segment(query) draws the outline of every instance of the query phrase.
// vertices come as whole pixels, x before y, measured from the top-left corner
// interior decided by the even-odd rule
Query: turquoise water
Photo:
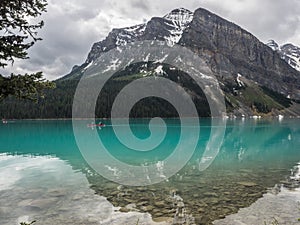
[[[197,224],[207,224],[214,220],[235,212],[240,208],[248,206],[277,184],[283,183],[287,184],[293,168],[300,160],[300,120],[294,119],[274,120],[228,120],[226,124],[225,135],[217,155],[206,170],[199,171],[199,163],[203,158],[210,137],[214,141],[212,124],[209,119],[200,119],[200,127],[193,126],[192,118],[188,125],[188,131],[191,137],[198,130],[200,134],[194,154],[187,164],[173,176],[161,183],[143,187],[129,187],[112,182],[97,174],[88,164],[83,157],[77,145],[73,132],[72,121],[11,121],[7,124],[0,124],[0,166],[1,176],[11,166],[24,160],[30,165],[32,159],[35,162],[54,159],[69,168],[68,173],[81,174],[72,176],[72,181],[63,178],[48,182],[42,177],[44,173],[54,171],[63,177],[64,171],[61,166],[46,168],[36,162],[31,166],[37,169],[34,173],[22,173],[22,177],[16,177],[14,170],[10,170],[11,175],[0,179],[0,198],[3,204],[7,200],[16,205],[9,207],[23,208],[16,212],[22,215],[8,215],[1,204],[0,208],[0,225],[8,221],[14,221],[25,213],[29,214],[31,218],[35,218],[41,212],[32,207],[25,210],[19,195],[13,192],[8,196],[8,190],[23,187],[29,192],[36,190],[36,183],[44,183],[43,189],[68,186],[67,182],[80,182],[85,179],[89,182],[81,186],[109,199],[115,206],[124,207],[132,202],[140,212],[149,212],[155,218],[176,216],[176,204],[171,204],[168,198],[177,195],[184,200],[186,213],[190,215]],[[167,128],[167,133],[162,143],[156,148],[148,152],[139,151],[123,146],[114,134],[113,129],[109,120],[104,121],[107,126],[101,129],[92,130],[86,126],[91,121],[80,121],[81,127],[82,140],[86,140],[86,146],[91,149],[97,151],[89,137],[95,132],[113,157],[127,164],[135,166],[153,164],[163,161],[171,154],[178,143],[181,132],[180,121],[173,119],[166,120]],[[133,120],[130,125],[133,133],[139,138],[146,139],[150,134],[148,127],[148,120]],[[48,211],[55,207],[56,203],[37,206]],[[68,216],[63,211],[59,213],[62,222]],[[185,147],[189,149],[189,140],[183,140]],[[159,135],[162,128],[158,126],[154,129]],[[118,126],[123,127],[124,121],[120,120]],[[100,159],[97,163],[106,164],[98,155]],[[182,148],[182,158],[187,150]],[[6,157],[13,157],[14,161],[10,161]]]

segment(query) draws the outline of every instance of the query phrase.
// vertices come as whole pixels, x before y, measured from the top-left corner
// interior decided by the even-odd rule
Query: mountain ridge
[[[274,51],[278,52],[282,59],[286,61],[291,67],[300,72],[300,47],[297,46],[293,44],[289,43],[279,46],[280,45],[273,40],[269,40],[266,44]]]
[[[243,28],[201,7],[193,12],[179,7],[162,17],[153,17],[145,23],[123,28],[113,29],[106,38],[93,44],[85,62],[79,66],[74,66],[69,74],[57,80],[57,89],[49,92],[49,96],[42,101],[46,110],[39,114],[38,109],[34,112],[39,118],[72,117],[72,101],[77,84],[84,72],[94,66],[101,55],[113,49],[138,41],[154,40],[166,42],[169,48],[177,44],[187,48],[200,57],[207,65],[213,75],[217,78],[224,95],[228,113],[235,116],[247,116],[258,115],[275,116],[281,114],[292,116],[300,115],[300,107],[296,107],[300,99],[300,73],[291,67],[282,57],[278,51],[274,50]],[[201,91],[185,73],[162,63],[155,65],[151,62],[141,62],[140,64],[129,66],[118,72],[112,78],[103,92],[104,97],[100,102],[102,107],[97,108],[98,112],[97,117],[110,117],[110,108],[118,92],[131,81],[147,76],[155,76],[157,67],[162,69],[161,75],[183,86],[192,96],[200,116],[209,116],[209,109]],[[165,116],[170,117],[177,116],[170,107],[158,100],[149,100],[135,108],[133,115],[137,117]],[[33,110],[31,106],[27,106],[26,104],[12,109],[6,109],[7,113],[19,111],[20,115],[24,115],[22,109]],[[7,118],[12,117],[6,114],[1,116]],[[274,41],[274,49],[279,48]],[[285,48],[293,49],[289,45]],[[287,110],[292,106],[293,110]],[[4,104],[4,108],[9,106]],[[155,112],[151,115],[151,110]]]
[[[278,55],[269,50],[264,43],[260,42],[257,38],[250,33],[239,26],[205,9],[199,8],[194,13],[182,8],[172,10],[172,11],[163,17],[153,17],[146,23],[125,28],[113,29],[104,40],[95,43],[92,48],[82,68],[87,66],[95,60],[102,54],[116,47],[125,45],[129,42],[148,40],[158,40],[165,41],[171,45],[178,44],[188,47],[198,54],[206,59],[213,71],[221,77],[227,74],[237,76],[238,73],[243,74],[250,79],[255,79],[263,85],[268,85],[270,81],[265,77],[274,76],[274,81],[271,89],[287,96],[292,96],[293,98],[300,99],[300,92],[298,91],[300,84],[297,80],[297,74],[288,68]],[[183,17],[187,18],[185,23],[178,25],[178,20]],[[247,68],[249,63],[258,73],[253,73]],[[287,72],[289,76],[283,84],[281,80]],[[227,63],[227,67],[220,61],[222,60]],[[268,74],[263,77],[264,73]]]
[[[169,27],[173,27],[172,31],[174,31],[173,33],[169,33],[169,40],[167,38],[168,33],[165,33],[165,36],[159,38],[161,39],[169,41],[170,45],[174,44],[178,42],[182,31],[185,29],[187,24],[191,22],[191,18],[193,17],[193,13],[186,9],[182,8],[178,8],[173,10],[169,13],[162,17],[153,17],[146,23],[141,24],[133,26],[123,28],[113,29],[104,40],[94,43],[88,56],[85,63],[89,63],[99,57],[101,53],[108,51],[116,47],[121,45],[125,45],[129,42],[139,41],[142,36],[146,35],[145,39],[150,39],[151,41],[154,37],[150,35],[157,30],[154,29],[158,23],[166,23]]]
[[[205,60],[217,78],[226,97],[233,109],[233,114],[241,115],[245,114],[256,113],[256,107],[271,109],[261,111],[273,111],[273,103],[268,108],[266,101],[258,103],[254,100],[250,101],[246,101],[247,96],[234,96],[237,95],[244,95],[241,89],[239,80],[243,80],[247,83],[257,87],[253,88],[252,92],[258,93],[264,95],[264,90],[269,89],[278,93],[288,99],[300,99],[300,91],[299,73],[292,68],[287,62],[283,60],[278,52],[274,51],[249,32],[240,26],[221,17],[203,8],[199,8],[193,12],[183,8],[174,9],[163,17],[153,17],[146,23],[124,28],[113,29],[106,38],[98,42],[94,43],[85,63],[74,72],[80,77],[85,70],[92,65],[94,61],[104,53],[119,46],[123,46],[131,42],[147,40],[154,40],[165,41],[171,46],[178,44],[188,48]],[[260,86],[265,87],[258,91]],[[72,78],[72,73],[67,76]]]

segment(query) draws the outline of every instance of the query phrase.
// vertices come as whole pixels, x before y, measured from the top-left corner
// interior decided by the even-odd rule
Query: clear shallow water
[[[103,197],[95,195],[93,191],[89,188],[88,182],[83,173],[73,170],[70,165],[57,158],[41,156],[13,156],[4,154],[0,154],[0,197],[0,219],[1,225],[5,225],[20,224],[20,222],[29,222],[36,220],[36,224],[50,225],[57,224],[70,224],[74,225],[85,224],[102,224],[107,225],[130,224],[134,224],[139,220],[143,224],[153,224],[150,214],[143,214],[135,212],[124,214],[119,212]]]
[[[91,218],[102,221],[114,210],[109,206],[103,206],[102,217],[86,217],[89,205],[83,204],[78,205],[69,197],[81,193],[88,193],[91,204],[99,203],[103,201],[92,197],[94,192],[101,196],[105,196],[115,206],[122,207],[121,211],[128,211],[128,208],[134,208],[139,211],[151,213],[154,219],[176,218],[178,223],[185,221],[193,221],[197,224],[207,224],[215,220],[236,212],[241,208],[249,206],[277,184],[284,183],[288,186],[292,186],[290,180],[291,170],[300,160],[300,120],[265,120],[257,121],[248,119],[244,121],[240,120],[228,120],[224,139],[218,155],[208,169],[199,172],[199,162],[203,154],[211,133],[211,120],[201,120],[201,127],[194,127],[192,121],[189,129],[192,135],[194,129],[200,129],[200,137],[195,153],[187,165],[175,175],[164,182],[146,187],[133,187],[121,186],[98,175],[89,167],[81,155],[74,138],[71,121],[16,121],[0,126],[0,174],[0,197],[1,201],[0,222],[2,224],[17,220],[27,215],[31,219],[44,220],[43,215],[51,222],[59,213],[60,223],[67,224],[73,222],[69,218],[76,218],[70,212],[75,210],[77,216],[82,214],[81,221]],[[168,157],[178,142],[180,134],[180,123],[176,120],[167,120],[168,133],[162,144],[152,151],[146,152],[138,152],[126,147],[122,146],[113,133],[112,127],[108,126],[102,129],[98,131],[99,136],[114,157],[129,164],[136,165],[148,163],[156,163]],[[131,123],[133,132],[141,138],[149,137],[148,120],[136,120]],[[87,146],[91,144],[89,140],[89,134],[93,131],[85,125],[90,121],[82,121],[82,135],[87,141]],[[62,206],[59,202],[68,202],[67,206]],[[98,224],[94,221],[88,221],[87,224]],[[40,197],[42,193],[49,193],[44,197]],[[57,210],[58,204],[64,210]],[[111,121],[104,121],[109,126]],[[83,199],[84,194],[80,195],[79,199]],[[13,208],[15,213],[8,213]]]

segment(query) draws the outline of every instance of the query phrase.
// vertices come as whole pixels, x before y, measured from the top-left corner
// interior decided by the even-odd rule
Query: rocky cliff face
[[[268,87],[273,90],[288,96],[289,95],[299,99],[300,95],[299,90],[300,89],[299,74],[290,67],[287,63],[282,60],[279,54],[268,47],[247,31],[236,25],[204,9],[197,9],[194,15],[194,18],[189,27],[184,33],[180,43],[192,49],[200,55],[206,58],[213,71],[219,75],[221,83],[223,80],[225,84],[231,81],[239,74],[260,84]]]

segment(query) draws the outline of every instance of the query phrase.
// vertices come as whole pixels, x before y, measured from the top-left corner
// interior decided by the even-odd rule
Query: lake
[[[274,219],[290,224],[296,224],[300,211],[297,207],[300,193],[299,189],[300,135],[300,119],[286,119],[280,120],[275,119],[236,119],[222,120],[215,122],[209,119],[189,119],[182,129],[182,121],[175,119],[165,119],[166,127],[154,123],[150,132],[148,119],[130,120],[130,128],[134,135],[144,141],[152,132],[153,136],[152,143],[161,140],[158,144],[143,142],[133,148],[122,145],[122,140],[132,141],[124,120],[120,119],[112,125],[111,120],[102,120],[107,126],[100,128],[87,126],[91,121],[79,119],[74,127],[71,120],[11,121],[7,124],[0,124],[0,224],[7,225],[36,220],[36,224],[203,224],[236,224],[232,221],[242,221],[246,224],[258,224],[271,223]],[[114,126],[119,128],[119,137],[114,134]],[[281,204],[271,210],[270,205]],[[95,136],[101,144],[95,142]],[[151,165],[155,170],[151,171]]]

